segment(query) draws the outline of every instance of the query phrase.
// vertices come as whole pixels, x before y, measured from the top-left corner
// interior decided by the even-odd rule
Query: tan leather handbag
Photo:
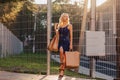
[[[56,52],[58,51],[58,44],[59,38],[57,33],[50,42],[48,46],[48,50]]]
[[[74,68],[78,68],[80,64],[80,53],[77,51],[67,51],[65,52],[66,60],[66,68],[72,68],[70,69]]]

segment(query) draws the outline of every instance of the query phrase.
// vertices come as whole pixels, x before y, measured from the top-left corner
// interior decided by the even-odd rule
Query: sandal
[[[58,80],[62,80],[63,76],[64,75],[59,75],[58,78]]]
[[[63,78],[64,74],[64,69],[59,69],[59,74],[60,72],[58,79],[59,80],[61,80]]]

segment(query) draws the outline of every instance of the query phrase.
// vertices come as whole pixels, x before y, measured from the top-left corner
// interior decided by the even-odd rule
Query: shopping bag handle
[[[69,51],[73,51],[73,49],[69,49]]]

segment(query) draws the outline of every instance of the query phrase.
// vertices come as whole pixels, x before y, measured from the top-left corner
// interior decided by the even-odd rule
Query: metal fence
[[[117,36],[115,35],[117,35],[116,30],[116,4],[115,0],[107,0],[106,2],[96,8],[96,26],[95,30],[97,31],[101,31],[105,32],[105,56],[101,57],[103,56],[100,57],[99,55],[96,59],[97,59],[96,64],[96,72],[104,74],[103,77],[104,76],[103,78],[108,79],[108,78],[110,79],[114,79],[116,76],[117,67],[116,62],[116,53],[117,55],[116,46],[117,46],[116,39]],[[89,14],[88,12],[88,16],[87,29],[85,30],[91,30],[89,29],[90,27],[90,19],[91,19]],[[98,42],[100,45],[99,41],[100,43],[99,39],[98,41],[95,42]],[[106,77],[105,77],[104,75],[106,75]],[[101,38],[100,40],[102,40]],[[107,77],[108,76],[110,77]]]
[[[50,30],[51,28],[51,34],[47,35],[47,23],[46,25],[47,19],[47,4],[40,4],[36,5],[39,7],[39,12],[36,14],[29,12],[27,8],[23,7],[21,11],[19,12],[15,22],[10,22],[13,24],[8,25],[6,29],[1,23],[1,28],[0,32],[4,33],[4,37],[1,33],[0,36],[5,38],[0,38],[0,40],[4,41],[4,43],[0,42],[2,44],[1,46],[0,44],[1,49],[1,53],[3,57],[4,56],[8,53],[12,54],[14,53],[18,53],[23,52],[20,54],[14,55],[4,58],[7,60],[5,60],[1,58],[0,60],[0,64],[8,62],[12,65],[6,67],[4,64],[0,66],[1,69],[4,70],[22,72],[29,73],[46,74],[47,72],[47,36],[51,37],[52,38],[55,33],[53,24],[58,22],[60,15],[64,12],[68,13],[70,16],[70,21],[73,26],[73,50],[75,50],[79,51],[79,40],[81,29],[81,24],[83,16],[84,4],[84,0],[74,0],[78,2],[74,3],[72,2],[68,4],[62,4],[64,3],[58,4],[52,4],[52,10],[51,12],[52,16],[51,21],[52,19]],[[116,1],[115,3],[114,0],[106,0],[106,2],[96,8],[96,26],[95,31],[101,31],[105,32],[105,43],[104,48],[105,46],[105,56],[98,56],[93,58],[97,61],[96,62],[94,68],[95,77],[96,77],[109,80],[116,78],[116,67],[117,69],[116,62],[116,56],[117,52],[116,49],[116,45],[118,45],[116,41],[117,35],[116,29],[117,24],[119,26],[117,23],[117,17],[119,12],[117,13],[116,9],[118,9],[119,5],[116,5]],[[79,73],[82,74],[89,75],[90,71],[90,59],[91,57],[86,56],[86,45],[85,41],[83,46],[82,44],[82,51],[80,59]],[[50,57],[50,74],[58,74],[59,64],[59,53],[55,53],[51,52]],[[86,31],[90,31],[90,19],[91,21],[90,11],[88,11],[86,26]],[[73,74],[77,72],[72,72],[68,70],[66,70],[64,75],[74,76]],[[55,9],[55,8],[59,10],[57,15]],[[6,45],[4,47],[5,48],[2,48],[2,45]],[[95,50],[99,46],[93,46],[96,47]],[[0,13],[4,13],[1,10]],[[13,38],[12,38],[8,36],[13,36]],[[100,44],[99,41],[95,41]],[[86,37],[83,39],[86,40]],[[5,25],[8,23],[4,23]],[[35,48],[35,52],[34,54],[34,50]],[[7,68],[9,69],[5,69],[5,67]],[[115,0],[117,1],[119,1],[120,0]],[[21,3],[24,5],[26,4]],[[11,61],[13,62],[9,62],[10,60]],[[59,11],[60,8],[61,11]],[[11,50],[8,49],[11,48]],[[4,28],[5,30],[2,29]],[[13,60],[10,59],[12,58]]]
[[[116,49],[117,44],[116,40],[117,36],[116,27],[116,9],[116,2],[113,0],[106,0],[106,2],[102,4],[101,5],[96,7],[96,23],[95,32],[99,32],[100,31],[105,32],[105,36],[104,36],[100,38],[100,34],[97,35],[95,34],[92,35],[94,39],[94,36],[96,35],[99,39],[95,39],[96,41],[91,42],[94,43],[98,43],[99,45],[90,46],[95,48],[89,48],[99,53],[95,53],[95,54],[99,54],[100,47],[99,47],[102,43],[101,44],[101,40],[104,40],[105,37],[105,41],[104,46],[101,46],[102,48],[104,47],[105,47],[105,56],[96,56],[98,57],[91,56],[95,59],[95,63],[94,68],[95,72],[94,72],[96,77],[102,78],[104,79],[111,80],[115,79],[117,74],[115,73],[117,72],[116,57],[117,52]],[[75,50],[79,51],[79,40],[81,29],[80,31],[81,25],[81,21],[78,20],[80,19],[82,20],[81,16],[77,21],[73,22],[75,21],[73,20],[78,18],[74,16],[76,15],[71,15],[72,14],[69,12],[67,12],[70,16],[71,23],[73,26],[73,50]],[[87,52],[87,48],[86,48],[88,45],[87,46],[85,41],[83,46],[82,44],[82,50],[80,62],[80,66],[79,73],[90,75],[90,67],[92,66],[90,62],[91,57],[87,56],[85,55],[87,55],[86,50]],[[90,9],[88,9],[86,27],[86,29],[85,34],[88,31],[90,31],[91,24],[90,23],[91,18],[90,11],[91,13]],[[65,7],[70,10],[76,9],[74,5],[74,7],[71,6],[71,9],[69,9],[68,5],[64,6],[66,5],[64,3],[63,9]],[[89,36],[86,40],[86,37],[84,37],[84,41],[88,40]],[[57,17],[61,15],[54,16],[56,15],[52,15],[53,17]],[[55,60],[59,62],[56,57],[52,56],[53,57],[57,59]],[[78,14],[80,11],[79,9]],[[59,58],[58,54],[57,57]],[[63,12],[65,12],[64,10]],[[93,38],[92,40],[94,40]],[[101,52],[100,54],[102,54]],[[84,1],[83,2],[84,4]],[[54,23],[54,20],[53,21]]]

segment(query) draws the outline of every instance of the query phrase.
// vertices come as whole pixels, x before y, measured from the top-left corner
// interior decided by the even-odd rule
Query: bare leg
[[[63,75],[64,74],[65,64],[65,55],[64,51],[62,47],[60,47],[60,64],[61,62],[60,67],[60,71],[59,75]]]

